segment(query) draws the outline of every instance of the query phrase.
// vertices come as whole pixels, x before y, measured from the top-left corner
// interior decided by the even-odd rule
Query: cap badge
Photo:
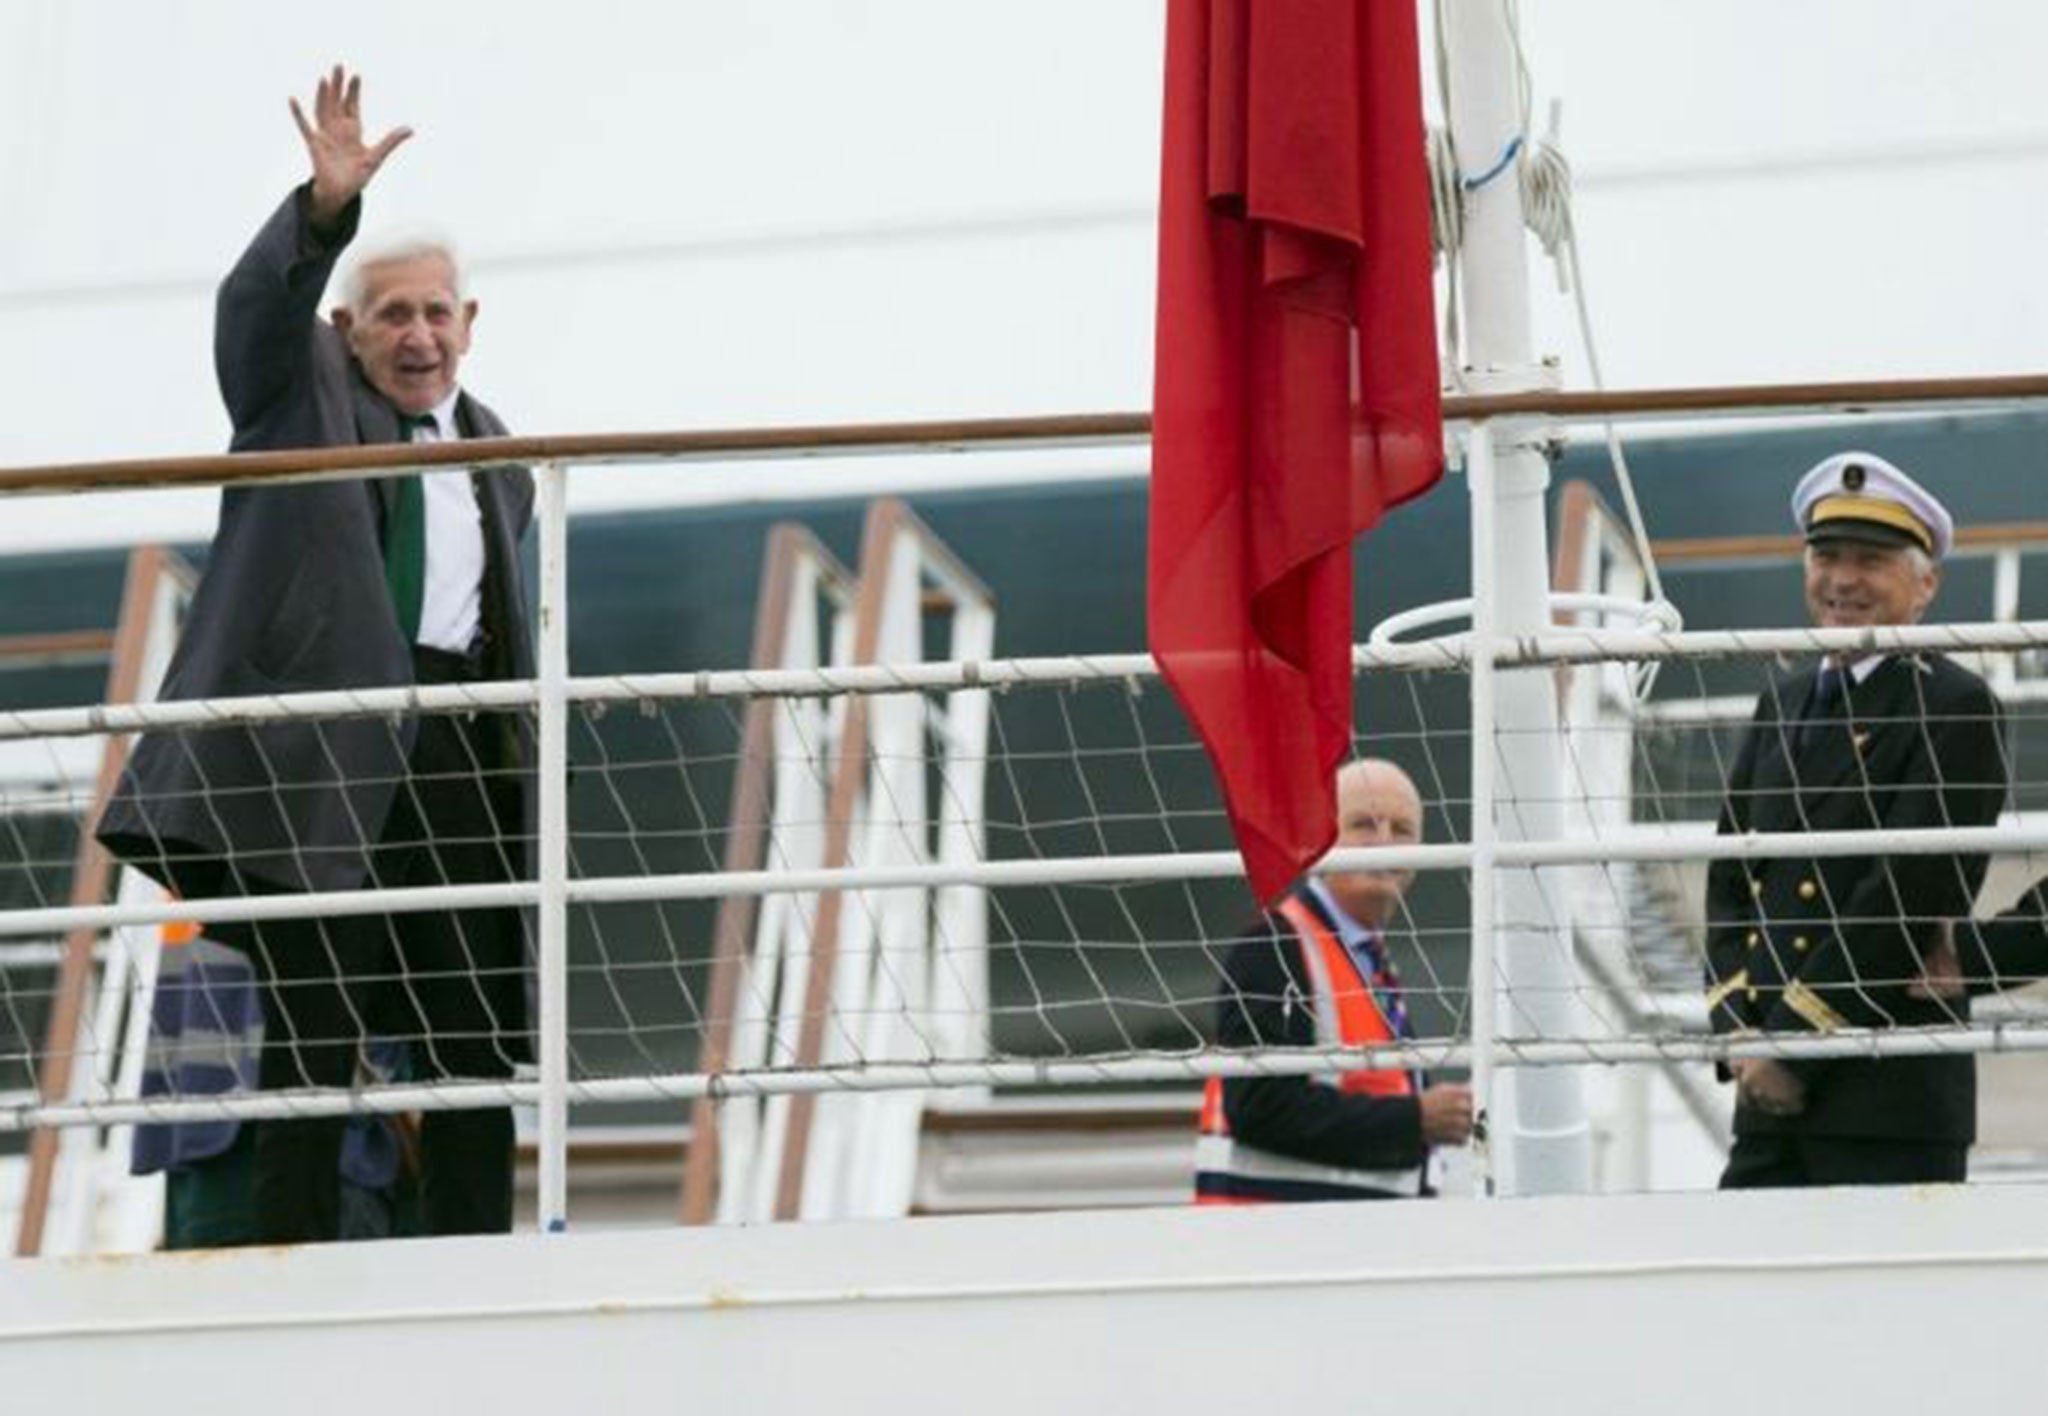
[[[1858,492],[1865,486],[1866,470],[1861,463],[1850,462],[1843,467],[1841,477],[1842,486],[1849,492]]]

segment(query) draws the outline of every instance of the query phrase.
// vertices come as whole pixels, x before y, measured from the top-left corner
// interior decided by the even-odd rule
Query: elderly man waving
[[[161,696],[193,698],[531,677],[532,657],[518,546],[531,520],[532,480],[523,470],[486,476],[459,469],[424,476],[232,487]],[[523,873],[524,729],[503,717],[280,723],[145,735],[98,828],[111,852],[191,898],[505,881]],[[458,381],[477,315],[450,250],[425,242],[360,255],[329,321],[318,302],[361,217],[363,192],[410,130],[367,142],[360,117],[361,82],[338,67],[319,82],[311,119],[292,103],[312,173],[269,218],[220,287],[215,323],[215,367],[238,450],[337,447],[503,435],[505,425]],[[366,1028],[411,1039],[414,1076],[508,1078],[525,1045],[523,942],[518,914],[501,910],[218,924],[207,932],[256,961],[267,1037],[259,1075],[263,1089],[350,1085]],[[422,1132],[424,1228],[435,1234],[509,1229],[513,1130],[509,1108],[430,1114]],[[256,1134],[256,1235],[271,1243],[336,1237],[342,1117],[264,1123]]]

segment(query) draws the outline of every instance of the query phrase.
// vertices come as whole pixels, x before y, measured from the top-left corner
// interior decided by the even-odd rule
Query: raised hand
[[[365,145],[360,114],[361,79],[338,64],[318,83],[311,124],[294,96],[290,101],[291,113],[306,144],[313,168],[310,216],[316,225],[331,225],[368,184],[390,154],[413,134],[407,126],[393,129],[373,145]]]

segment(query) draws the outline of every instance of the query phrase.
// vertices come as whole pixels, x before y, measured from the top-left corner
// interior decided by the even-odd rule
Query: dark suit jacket
[[[224,856],[261,881],[288,888],[347,889],[362,883],[417,730],[413,720],[360,719],[144,734],[103,815],[97,835],[117,857],[189,893],[225,888],[210,874]],[[398,625],[383,573],[383,526],[396,486],[389,478],[227,488],[214,542],[162,689],[168,699],[410,685],[412,653]],[[367,381],[317,304],[335,263],[356,229],[361,203],[352,204],[333,239],[323,240],[306,222],[303,186],[272,215],[220,287],[215,332],[215,371],[234,426],[234,451],[353,446],[402,441],[396,411]],[[481,606],[488,639],[487,677],[530,677],[533,660],[517,547],[531,520],[532,477],[522,469],[476,477],[488,561]],[[503,435],[506,427],[488,408],[463,393],[456,414],[464,436]]]
[[[1707,879],[1707,987],[1714,1031],[1817,1032],[1846,1026],[1891,1027],[1953,1022],[1958,1009],[1906,995],[1944,920],[1967,918],[1986,867],[1982,855],[1871,855],[1815,860],[1794,857],[1715,861]],[[1721,832],[1868,831],[1995,825],[2007,784],[1996,702],[1984,681],[1944,657],[1890,656],[1850,691],[1847,716],[1827,724],[1802,748],[1798,729],[1816,689],[1812,667],[1779,679],[1763,694],[1729,777]],[[1735,1131],[1969,1144],[1975,1134],[1975,1072],[1968,1056],[1792,1062],[1809,1089],[1805,1111],[1776,1118],[1738,1105]]]
[[[2048,978],[2048,885],[2036,883],[2016,905],[1990,920],[1958,922],[1955,937],[1959,969],[1970,995],[1981,995],[2022,987]]]
[[[1225,1110],[1234,1138],[1259,1149],[1333,1167],[1395,1171],[1422,1165],[1427,1157],[1418,1098],[1348,1095],[1304,1077],[1234,1077],[1224,1080]],[[1303,973],[1296,933],[1285,918],[1269,913],[1234,944],[1225,960],[1225,991],[1219,1012],[1218,1043],[1227,1049],[1316,1046],[1314,1017],[1305,1002],[1312,984]],[[1313,892],[1301,888],[1296,895],[1325,925],[1334,928]]]

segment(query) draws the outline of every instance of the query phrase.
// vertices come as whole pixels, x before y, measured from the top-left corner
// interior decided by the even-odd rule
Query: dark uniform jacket
[[[361,884],[411,749],[417,723],[377,718],[144,734],[97,830],[114,855],[193,896],[225,888],[208,867],[226,856],[251,876],[285,888],[348,889]],[[162,698],[182,699],[408,685],[415,670],[385,582],[382,531],[398,485],[389,478],[226,488],[205,571],[162,686]],[[338,332],[317,313],[321,293],[360,216],[360,201],[350,205],[338,234],[325,241],[305,222],[303,186],[274,213],[221,285],[216,317],[216,368],[238,451],[352,446],[403,441],[395,408],[366,381]],[[531,520],[532,479],[522,469],[476,476],[487,566],[481,596],[486,678],[530,677],[534,666],[517,547]],[[463,393],[455,412],[464,437],[504,435],[505,425],[485,406]],[[531,809],[531,793],[517,780],[505,784],[527,798],[506,811],[515,822]],[[522,726],[506,752],[531,764]]]
[[[1791,858],[1714,861],[1708,878],[1706,983],[1713,1030],[1818,1033],[1845,1027],[1900,1027],[1952,1023],[1968,1005],[1911,999],[1906,992],[1946,921],[1967,919],[1985,870],[1983,855],[1872,855],[1818,859]],[[1983,680],[1940,655],[1890,656],[1849,690],[1846,708],[1801,739],[1818,680],[1811,667],[1779,679],[1763,694],[1729,777],[1721,832],[1871,831],[1995,825],[2007,783],[1994,698]],[[1975,1070],[1968,1055],[1905,1058],[1805,1060],[1790,1064],[1809,1089],[1803,1113],[1777,1118],[1738,1104],[1736,1131],[1968,1144],[1975,1133]]]
[[[1345,1093],[1302,1077],[1229,1077],[1224,1084],[1225,1110],[1233,1136],[1241,1142],[1274,1153],[1336,1168],[1396,1171],[1422,1166],[1429,1154],[1421,1132],[1420,1102],[1416,1096],[1384,1097]],[[1282,917],[1268,914],[1232,946],[1225,965],[1225,992],[1219,1012],[1219,1043],[1223,1048],[1312,1047],[1319,1041],[1309,1000],[1312,982],[1304,976],[1294,927]],[[1335,928],[1313,892],[1303,888],[1296,895],[1334,933]]]
[[[1970,995],[1994,993],[2030,985],[2048,977],[2048,885],[2035,884],[2017,904],[1992,919],[1959,924],[1955,937],[1960,975]]]

